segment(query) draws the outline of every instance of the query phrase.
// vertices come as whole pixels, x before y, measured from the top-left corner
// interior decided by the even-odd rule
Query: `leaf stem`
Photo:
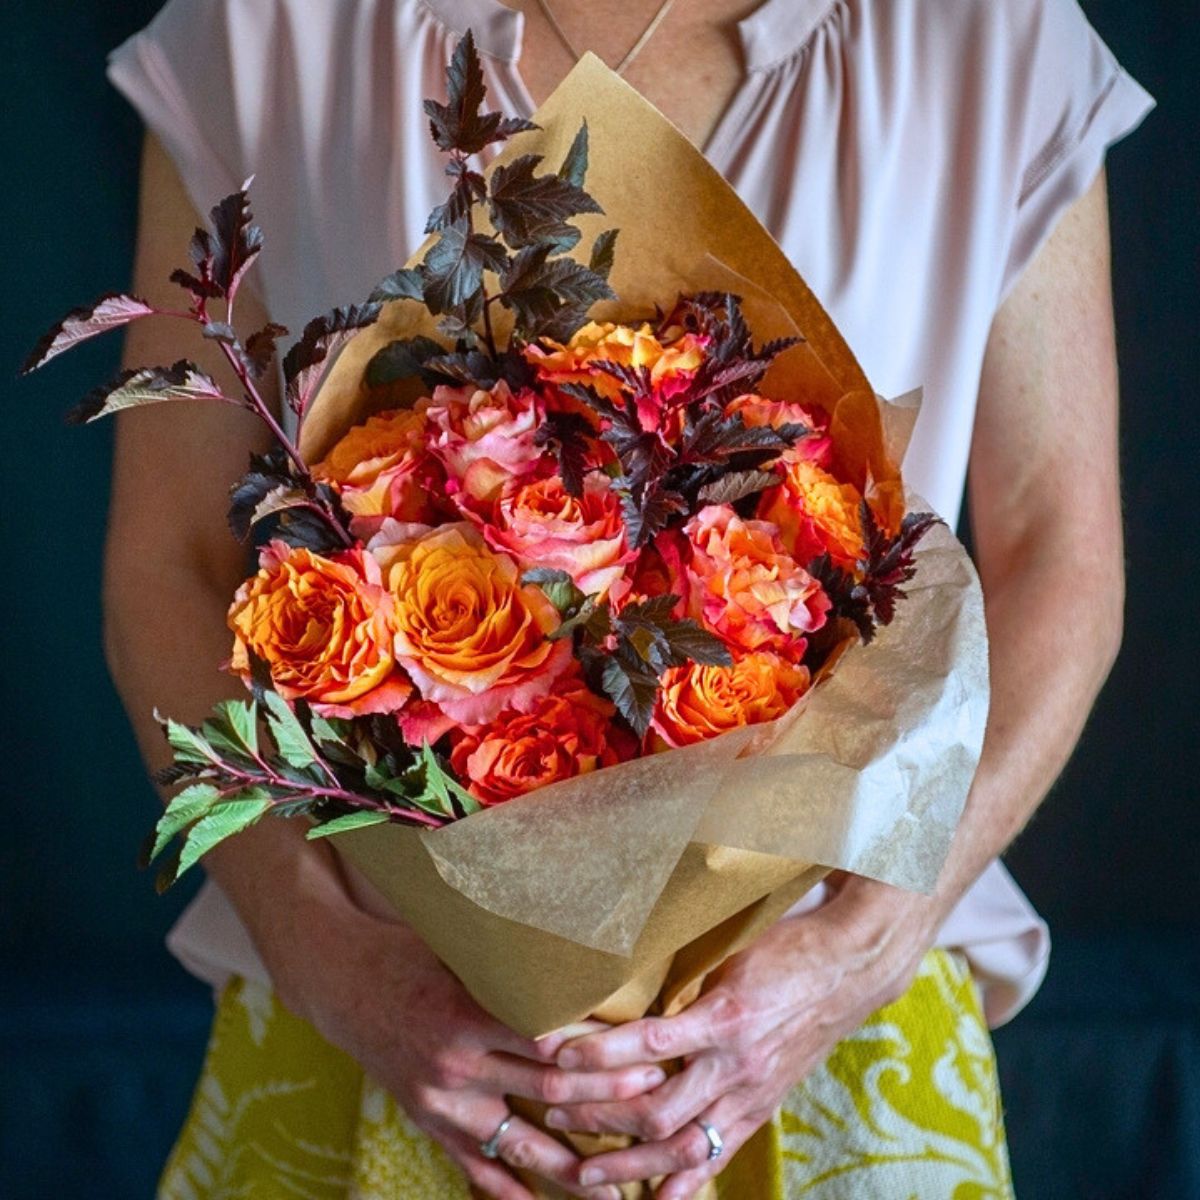
[[[222,760],[219,767],[222,772],[238,781],[236,787],[226,789],[230,794],[250,784],[266,784],[289,791],[295,796],[306,796],[339,800],[359,809],[367,809],[433,828],[440,827],[447,822],[433,815],[414,808],[401,807],[335,786],[325,787],[315,784],[301,784],[280,774],[258,758],[264,772],[261,776],[249,771],[242,770],[233,764]]]

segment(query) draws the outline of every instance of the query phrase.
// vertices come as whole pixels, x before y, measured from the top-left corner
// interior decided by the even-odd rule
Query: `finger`
[[[589,1158],[580,1170],[579,1181],[587,1186],[647,1180],[659,1176],[686,1172],[697,1169],[709,1161],[710,1144],[703,1130],[696,1123],[691,1123],[665,1141],[640,1144]]]
[[[691,1060],[687,1067],[655,1090],[622,1103],[603,1103],[557,1104],[546,1113],[545,1121],[549,1127],[577,1132],[616,1133],[630,1134],[646,1141],[661,1142],[677,1132],[689,1121],[702,1114],[738,1084],[730,1063],[725,1057],[702,1053]]]
[[[724,1137],[724,1148],[719,1158],[708,1160],[699,1167],[672,1175],[663,1181],[656,1193],[656,1200],[691,1200],[698,1191],[724,1168],[758,1126],[748,1120],[732,1127],[728,1137]]]
[[[487,1159],[480,1152],[480,1146],[495,1130],[495,1126],[469,1146],[467,1153],[489,1165],[496,1166],[497,1162],[557,1183],[572,1195],[585,1197],[589,1200],[620,1200],[619,1189],[609,1186],[587,1187],[579,1183],[577,1176],[580,1159],[573,1151],[531,1124],[518,1117],[512,1116],[509,1125],[498,1141],[498,1160]]]
[[[480,1154],[477,1143],[456,1131],[438,1139],[466,1176],[470,1183],[491,1200],[536,1200],[533,1193],[518,1181],[502,1163],[487,1159]]]
[[[479,1062],[475,1081],[477,1086],[495,1091],[498,1095],[517,1095],[555,1105],[584,1101],[618,1101],[635,1097],[658,1087],[664,1082],[666,1075],[661,1067],[644,1065],[607,1071],[582,1073],[564,1071],[552,1066],[541,1066],[510,1055],[495,1054],[486,1056]]]
[[[708,1007],[699,1002],[670,1018],[645,1018],[569,1041],[559,1051],[555,1060],[565,1070],[597,1070],[665,1061],[695,1053],[715,1046],[717,1042]]]

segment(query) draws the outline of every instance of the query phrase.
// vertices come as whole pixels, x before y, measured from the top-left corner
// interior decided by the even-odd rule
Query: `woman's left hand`
[[[931,900],[857,877],[845,877],[840,890],[817,911],[782,919],[745,950],[733,956],[709,977],[701,997],[675,1017],[642,1019],[565,1042],[556,1055],[559,1067],[588,1071],[683,1058],[684,1068],[656,1089],[631,1100],[558,1106],[545,1117],[551,1127],[580,1131],[628,1133],[642,1140],[629,1148],[590,1157],[581,1164],[579,1181],[586,1186],[669,1177],[657,1193],[659,1200],[688,1200],[774,1113],[790,1089],[825,1060],[839,1040],[858,1029],[872,1013],[904,993],[938,928]],[[725,1143],[722,1155],[710,1161],[708,1137],[696,1119],[711,1123]]]

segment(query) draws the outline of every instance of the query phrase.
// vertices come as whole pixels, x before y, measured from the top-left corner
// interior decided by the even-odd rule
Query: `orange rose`
[[[612,725],[614,707],[576,681],[567,690],[540,697],[527,714],[506,712],[490,724],[455,734],[450,761],[456,775],[483,804],[491,806],[563,779],[572,778],[632,757],[637,747],[631,737]]]
[[[860,508],[862,496],[852,484],[842,483],[814,463],[787,455],[785,459],[786,474],[781,484],[765,491],[760,500],[757,516],[778,526],[784,544],[798,562],[807,563],[827,552],[837,565],[852,571],[864,550]]]
[[[565,346],[547,339],[542,345],[533,344],[525,348],[526,358],[536,367],[540,378],[551,383],[571,382],[592,385],[600,394],[615,400],[621,395],[621,383],[596,365],[601,361],[649,369],[654,387],[665,384],[674,376],[693,373],[703,362],[705,339],[689,333],[666,345],[655,337],[648,322],[637,329],[627,325],[593,321],[581,326]]]
[[[360,549],[348,550],[331,559],[273,540],[260,556],[261,569],[238,589],[226,620],[236,639],[229,667],[249,681],[251,651],[268,664],[275,690],[286,699],[306,698],[324,715],[344,716],[398,710],[413,692],[410,684],[396,670],[392,652],[394,603],[382,584],[378,564]]]
[[[392,526],[397,542],[386,544],[387,533],[373,540],[369,548],[383,565],[386,582],[396,602],[394,653],[425,699],[435,702],[456,724],[475,725],[494,719],[506,706],[525,712],[538,696],[545,694],[572,660],[570,640],[550,641],[547,636],[561,623],[557,612],[538,587],[520,585],[518,567],[509,556],[492,552],[470,524],[457,523],[424,530],[419,527]]]
[[[619,500],[606,476],[595,474],[587,476],[581,497],[569,496],[560,477],[554,475],[521,485],[495,503],[491,522],[481,529],[491,548],[508,553],[524,568],[543,567],[566,571],[585,594],[603,596],[624,571],[624,564],[634,556],[627,548]]]
[[[705,740],[732,729],[773,720],[790,710],[811,683],[808,669],[768,652],[743,654],[729,667],[690,664],[669,670],[664,674],[651,726],[657,750],[678,747]]]
[[[784,549],[775,526],[766,522],[740,519],[728,505],[710,505],[701,510],[683,529],[691,544],[691,557],[687,567],[690,610],[731,647],[747,650],[769,649],[798,661],[807,646],[804,635],[822,627],[831,603],[822,588]]]

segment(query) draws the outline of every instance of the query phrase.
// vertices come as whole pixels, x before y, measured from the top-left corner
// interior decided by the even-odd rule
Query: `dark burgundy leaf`
[[[698,493],[698,499],[705,504],[724,505],[732,505],[744,498],[759,492],[779,482],[779,476],[773,472],[758,470],[748,470],[729,473],[701,487]]]
[[[834,564],[827,553],[807,564],[806,571],[819,582],[831,602],[830,618],[844,618],[852,622],[857,628],[864,644],[869,644],[875,636],[875,623],[872,613],[870,597],[866,588],[859,584],[852,575]]]
[[[283,361],[287,400],[291,409],[300,417],[305,413],[324,373],[324,365],[354,333],[373,324],[378,319],[380,304],[368,303],[338,308],[307,323],[300,340],[288,351]]]
[[[481,290],[483,269],[502,272],[508,263],[508,254],[500,243],[490,236],[471,232],[464,221],[446,228],[427,254],[421,267],[424,286],[424,300],[433,314],[450,313],[458,306],[466,304]]]
[[[604,662],[601,678],[603,690],[637,735],[642,738],[649,727],[658,693],[658,678],[649,671],[632,669],[614,655]]]
[[[591,270],[605,279],[609,277],[614,261],[615,245],[619,231],[615,229],[610,229],[598,234],[593,244],[589,264]]]
[[[227,297],[232,299],[245,272],[262,249],[263,237],[261,229],[253,224],[248,193],[252,178],[247,180],[242,189],[221,200],[210,212],[210,222],[212,233],[212,279]]]
[[[180,360],[170,367],[139,368],[121,372],[115,379],[89,393],[81,403],[67,413],[66,419],[69,424],[81,424],[123,409],[167,401],[208,400],[235,403],[223,394],[217,384],[194,364],[185,360]]]
[[[458,177],[447,201],[433,209],[428,219],[424,232],[432,233],[463,220],[467,215],[472,205],[486,196],[486,183],[482,174],[465,168],[454,172]],[[462,167],[462,163],[452,162],[451,168]]]
[[[27,374],[83,341],[113,329],[122,327],[137,319],[154,314],[156,310],[146,302],[134,296],[112,292],[102,296],[90,305],[74,309],[40,338],[21,368],[21,374]]]
[[[588,463],[590,439],[594,437],[594,431],[589,421],[577,412],[549,412],[535,435],[535,444],[540,447],[548,447],[557,456],[559,475],[568,494],[577,497],[583,494],[583,482]]]
[[[543,159],[537,155],[523,155],[496,169],[491,176],[489,191],[489,209],[493,224],[508,244],[516,248],[542,240],[576,236],[567,224],[567,218],[582,213],[598,213],[603,211],[594,199],[580,187],[556,175],[549,174],[535,175],[534,171]]]
[[[447,105],[426,99],[423,106],[430,120],[433,139],[440,149],[463,154],[475,153],[492,142],[504,140],[516,133],[536,127],[526,120],[517,118],[505,118],[497,112],[480,113],[486,92],[472,32],[468,29],[456,47],[447,71]]]
[[[681,666],[690,661],[705,665],[730,667],[733,661],[730,651],[723,641],[691,619],[663,622],[661,629],[670,653],[670,665]]]
[[[420,336],[413,338],[393,341],[381,348],[369,361],[365,374],[366,383],[371,387],[378,387],[421,374],[428,359],[446,354],[446,346],[428,337]]]
[[[265,455],[250,454],[250,470],[229,490],[230,504],[227,515],[228,524],[235,537],[240,541],[245,541],[249,535],[253,515],[268,494],[278,488],[290,486],[295,483],[290,461],[281,447],[275,447]]]
[[[589,136],[587,123],[584,119],[558,172],[559,177],[578,188],[583,188],[588,164]]]
[[[413,299],[422,302],[424,298],[422,274],[418,268],[400,268],[382,280],[369,297],[369,302],[378,303],[401,299]]]
[[[283,325],[270,321],[266,326],[250,335],[243,348],[242,360],[253,377],[260,378],[266,371],[275,356],[277,339],[288,335],[288,329]]]

